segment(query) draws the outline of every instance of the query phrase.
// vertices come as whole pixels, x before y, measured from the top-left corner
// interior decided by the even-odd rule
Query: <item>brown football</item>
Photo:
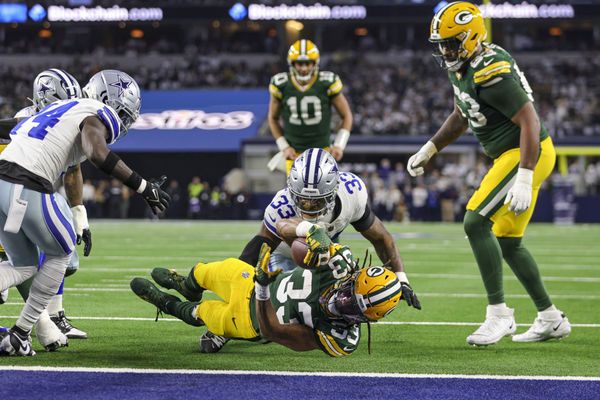
[[[303,268],[308,268],[306,264],[304,264],[304,259],[308,251],[308,247],[305,241],[305,237],[298,237],[292,242],[291,249],[292,258],[297,265]]]

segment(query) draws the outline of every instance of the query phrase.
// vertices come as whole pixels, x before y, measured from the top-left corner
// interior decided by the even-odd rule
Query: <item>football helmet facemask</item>
[[[487,37],[487,33],[481,11],[473,4],[466,2],[453,2],[440,9],[434,16],[431,22],[429,40],[434,46],[434,57],[442,68],[452,71],[457,71],[477,53],[481,49],[482,43]]]
[[[288,52],[287,61],[289,68],[290,74],[294,76],[299,81],[304,83],[309,81],[311,79],[318,73],[319,67],[320,54],[318,49],[314,43],[310,40],[302,39],[303,40],[298,40],[291,45]],[[294,64],[300,62],[314,63],[308,73],[301,73]]]
[[[54,68],[43,71],[36,76],[33,83],[33,97],[32,101],[37,111],[38,112],[50,104],[57,101],[78,98],[82,98],[82,90],[77,80],[71,75],[63,70]]]
[[[339,173],[336,161],[329,152],[319,148],[312,148],[303,152],[294,162],[289,173],[287,181],[288,190],[293,204],[296,211],[301,218],[314,222],[320,217],[332,211],[335,205],[335,200],[339,183]]]
[[[141,106],[141,96],[139,86],[132,77],[122,71],[114,70],[104,70],[95,74],[83,88],[83,93],[85,97],[91,98],[99,101],[113,108],[121,120],[121,137],[125,135],[130,127],[138,118]]]
[[[392,312],[399,302],[402,292],[402,286],[395,273],[382,266],[364,268],[356,272],[349,277],[335,285],[328,300],[329,310],[351,323],[375,322]]]

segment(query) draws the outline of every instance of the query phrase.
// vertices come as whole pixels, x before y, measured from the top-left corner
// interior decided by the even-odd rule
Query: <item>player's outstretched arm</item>
[[[107,148],[106,139],[108,136],[108,130],[98,117],[90,116],[84,120],[81,134],[82,146],[85,155],[92,164],[109,175],[119,180],[142,196],[155,214],[166,210],[170,202],[170,197],[161,187],[167,177],[162,177],[160,181],[151,180],[147,181],[134,171],[133,171],[120,159],[118,155]]]
[[[409,158],[407,165],[407,170],[411,176],[415,177],[423,174],[425,166],[433,155],[460,137],[468,127],[468,121],[460,112],[455,102],[453,113],[450,114],[437,132],[419,151]]]
[[[396,274],[402,285],[402,298],[406,301],[408,305],[421,310],[420,302],[409,283],[408,279],[405,272],[399,250],[391,234],[387,231],[379,218],[375,217],[372,225],[367,230],[360,232],[364,237],[372,243],[378,256],[382,262]]]
[[[83,203],[82,195],[83,185],[83,179],[79,163],[67,170],[63,177],[63,181],[66,195],[72,211],[75,232],[77,236],[76,242],[79,246],[83,240],[84,246],[84,256],[89,256],[92,246],[92,242],[91,233],[87,216],[87,212]]]

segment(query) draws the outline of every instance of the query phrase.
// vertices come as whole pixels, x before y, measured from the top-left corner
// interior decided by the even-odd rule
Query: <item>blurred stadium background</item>
[[[439,1],[423,0],[251,1],[184,0],[144,1],[67,0],[0,3],[0,111],[5,118],[29,103],[33,78],[43,69],[60,66],[70,72],[83,84],[99,69],[116,68],[130,73],[142,87],[142,116],[128,135],[112,148],[147,177],[167,173],[169,190],[175,200],[164,218],[261,219],[264,206],[284,183],[284,174],[268,173],[266,163],[277,150],[266,123],[269,77],[286,69],[285,56],[290,43],[299,38],[311,38],[321,50],[321,68],[339,73],[356,122],[341,168],[360,174],[368,185],[374,210],[385,221],[460,221],[467,199],[479,182],[489,161],[469,134],[434,158],[424,179],[410,180],[403,167],[407,159],[440,125],[452,106],[452,92],[444,72],[433,62],[427,40],[430,20]],[[600,182],[600,117],[597,111],[600,97],[600,2],[588,0],[484,1],[483,10],[490,20],[493,41],[511,51],[533,88],[540,114],[557,146],[559,158],[553,179],[546,181],[533,220],[548,222],[600,222],[599,196]],[[84,166],[85,187],[84,201],[92,218],[151,218],[143,202],[88,164]]]

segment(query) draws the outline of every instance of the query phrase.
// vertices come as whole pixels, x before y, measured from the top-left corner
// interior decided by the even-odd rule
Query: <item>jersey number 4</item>
[[[73,101],[65,104],[56,104],[48,106],[38,113],[22,121],[15,127],[13,131],[17,131],[21,126],[26,124],[30,126],[28,133],[28,136],[36,139],[43,140],[48,133],[47,129],[55,126],[58,122],[60,117],[70,109],[79,103]]]

